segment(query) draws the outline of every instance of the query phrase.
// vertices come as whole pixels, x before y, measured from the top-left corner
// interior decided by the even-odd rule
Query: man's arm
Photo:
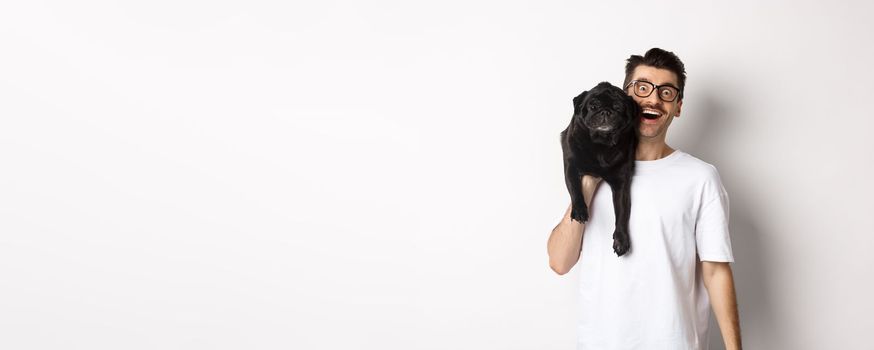
[[[713,310],[724,340],[726,350],[738,350],[742,349],[740,332],[739,319],[732,271],[728,262],[720,262],[702,261],[702,270],[703,280],[708,292]]]
[[[582,237],[586,224],[570,219],[571,208],[570,204],[562,220],[552,231],[549,238],[547,247],[549,258],[549,265],[557,274],[562,275],[568,272],[576,263],[580,256]],[[586,175],[582,178],[582,187],[584,199],[591,214],[591,202],[595,189],[602,179]]]

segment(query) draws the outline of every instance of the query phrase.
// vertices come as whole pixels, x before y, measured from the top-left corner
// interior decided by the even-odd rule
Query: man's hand
[[[584,175],[582,179],[582,188],[585,202],[588,208],[591,208],[591,201],[593,197],[595,190],[602,180],[600,177],[597,177],[588,175]],[[591,218],[591,211],[590,216]]]

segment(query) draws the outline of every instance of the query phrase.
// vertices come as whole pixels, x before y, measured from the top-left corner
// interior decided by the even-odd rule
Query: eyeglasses
[[[633,91],[636,96],[641,97],[647,97],[651,95],[653,91],[658,90],[658,97],[665,102],[673,102],[680,95],[680,90],[670,85],[656,85],[650,82],[637,80],[633,80],[629,84],[625,86],[626,91],[629,87],[633,86]]]

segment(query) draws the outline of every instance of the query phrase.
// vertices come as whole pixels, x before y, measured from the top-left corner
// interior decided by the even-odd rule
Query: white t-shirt
[[[655,161],[635,161],[635,173],[632,181],[629,232],[631,244],[630,252],[618,258],[612,249],[615,220],[611,187],[605,182],[597,189],[590,210],[590,219],[585,228],[580,258],[576,265],[580,277],[579,296],[578,350],[644,349],[649,350],[707,350],[708,344],[709,296],[702,280],[700,261],[734,262],[728,228],[729,212],[729,199],[715,167],[682,151],[676,150],[671,154]]]

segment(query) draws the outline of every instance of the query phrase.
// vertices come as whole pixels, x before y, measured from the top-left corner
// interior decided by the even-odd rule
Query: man
[[[708,348],[708,320],[712,306],[727,349],[741,349],[739,324],[732,272],[729,263],[734,261],[728,230],[729,208],[728,198],[715,167],[666,144],[666,133],[673,119],[680,117],[686,75],[683,63],[671,52],[653,48],[643,56],[633,55],[627,61],[624,88],[641,107],[642,113],[658,114],[658,118],[651,120],[640,116],[639,135],[631,193],[632,202],[629,226],[631,249],[625,256],[617,257],[611,248],[615,220],[612,205],[612,190],[607,186],[598,187],[601,180],[587,175],[582,178],[584,198],[590,209],[589,222],[581,223],[571,219],[569,206],[562,220],[553,230],[548,241],[549,266],[561,276],[579,262],[580,294],[578,349],[689,349],[704,350]]]

